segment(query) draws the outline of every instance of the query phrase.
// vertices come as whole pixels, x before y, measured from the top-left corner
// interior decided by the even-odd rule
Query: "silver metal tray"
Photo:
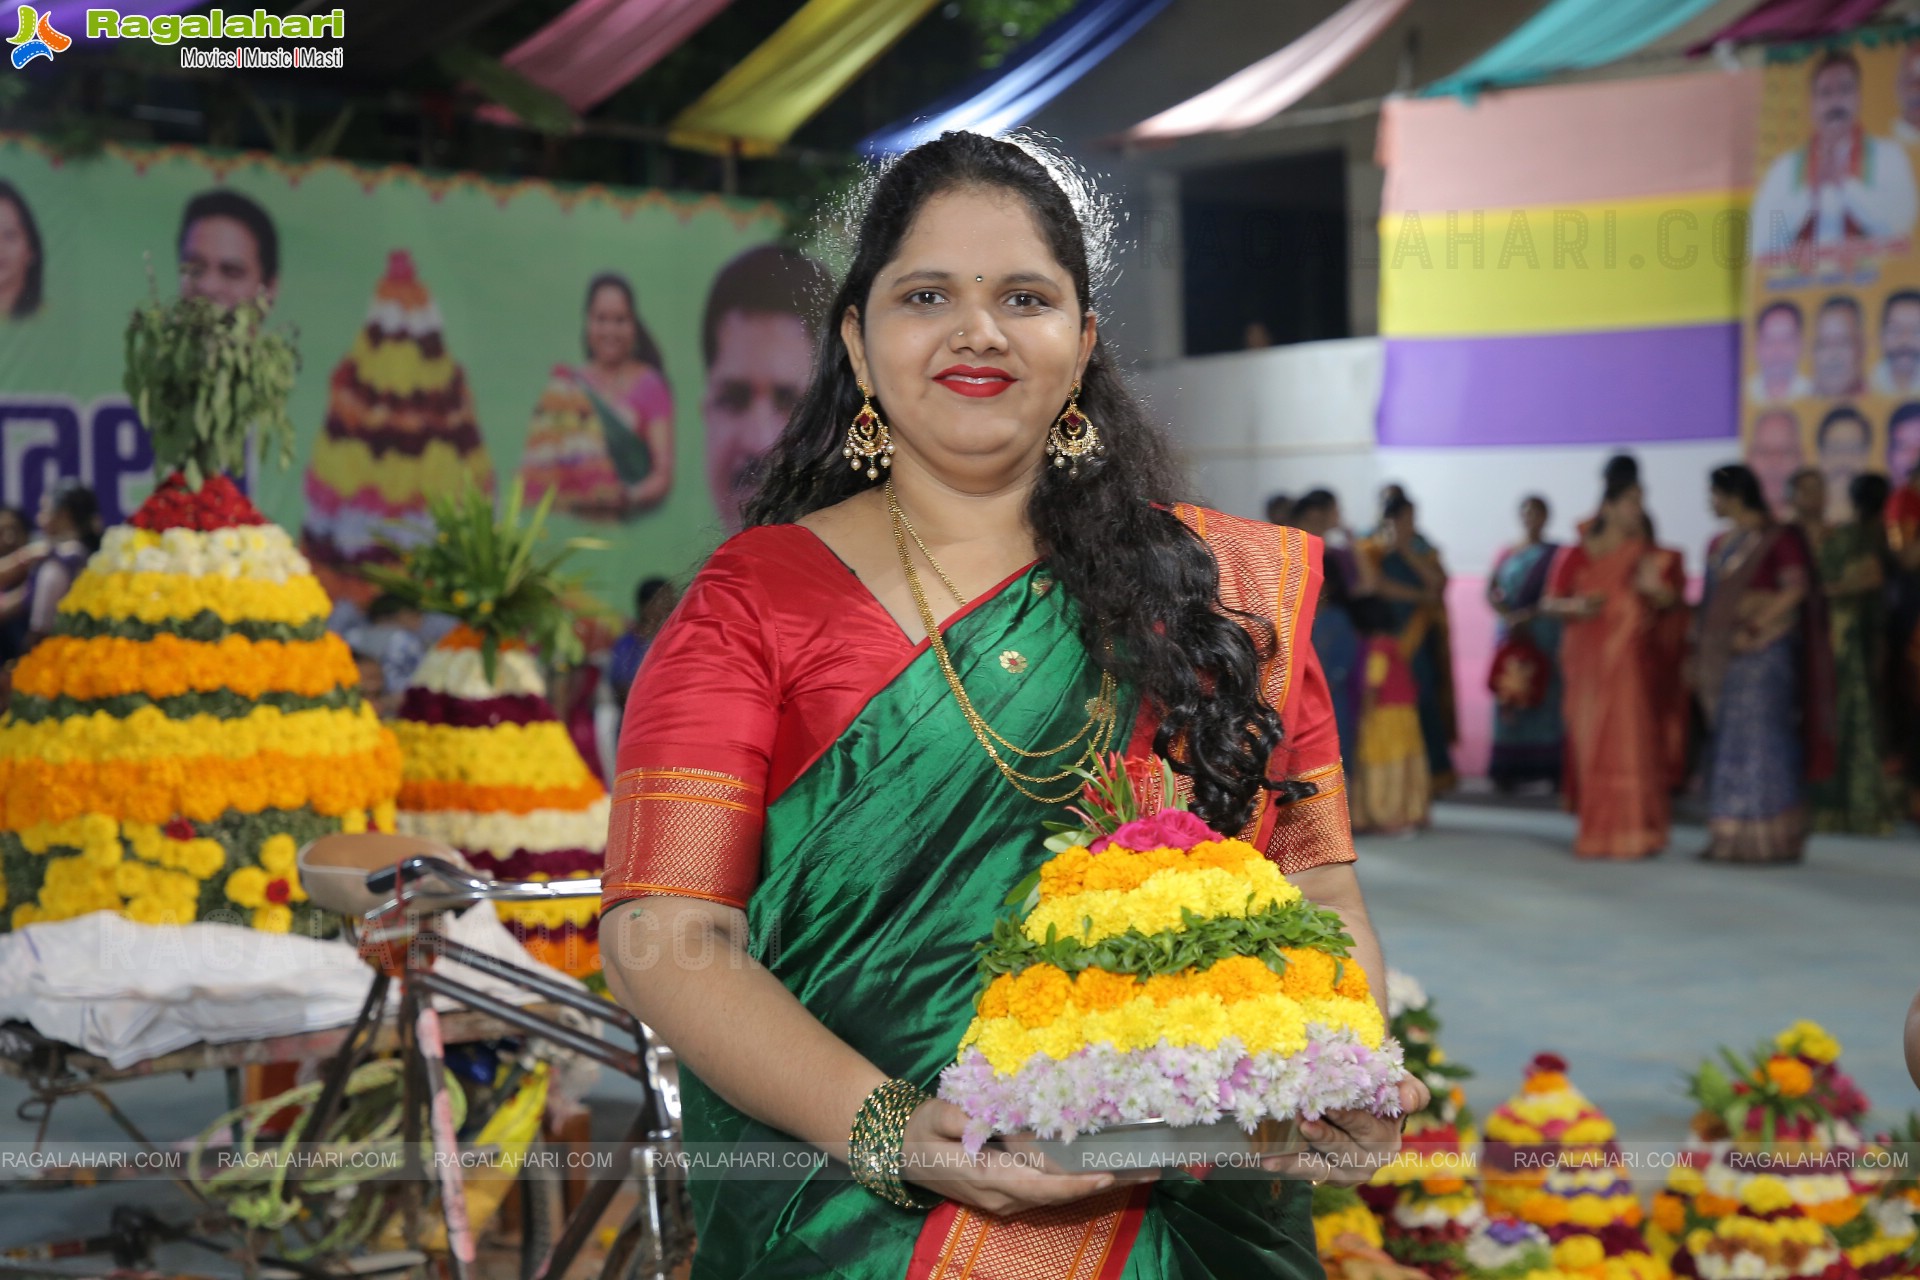
[[[1170,1169],[1202,1165],[1252,1168],[1265,1158],[1291,1154],[1306,1148],[1297,1121],[1265,1122],[1251,1135],[1230,1120],[1206,1125],[1178,1126],[1156,1119],[1110,1126],[1066,1141],[1023,1135],[1024,1144],[1043,1154],[1050,1163],[1070,1172],[1114,1172],[1160,1168]]]

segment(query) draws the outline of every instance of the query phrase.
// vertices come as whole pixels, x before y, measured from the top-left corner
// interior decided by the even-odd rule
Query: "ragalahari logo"
[[[28,6],[18,6],[19,32],[8,41],[15,46],[11,56],[13,68],[20,69],[35,58],[44,57],[51,60],[55,54],[66,50],[72,43],[71,38],[57,31],[51,23],[51,10],[43,14]]]

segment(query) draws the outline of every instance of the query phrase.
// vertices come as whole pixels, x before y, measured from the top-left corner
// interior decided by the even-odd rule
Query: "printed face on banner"
[[[1811,461],[1827,479],[1827,517],[1833,521],[1853,518],[1848,486],[1856,474],[1901,469],[1904,457],[1920,452],[1920,407],[1902,418],[1907,402],[1920,402],[1920,252],[1916,252],[1915,225],[1920,212],[1920,42],[1897,47],[1839,49],[1767,68],[1756,169],[1762,176],[1751,209],[1749,310],[1743,390],[1747,456],[1777,513],[1787,514],[1785,481],[1795,467]]]
[[[265,457],[245,483],[265,515],[290,529],[334,597],[366,605],[373,591],[358,569],[430,536],[429,503],[472,486],[503,497],[516,474],[534,499],[554,494],[553,539],[587,535],[606,545],[570,562],[590,594],[623,611],[641,578],[687,574],[738,521],[737,502],[718,503],[706,483],[709,420],[731,475],[766,449],[807,381],[811,332],[793,302],[734,301],[726,341],[702,351],[703,319],[717,276],[781,232],[774,207],[640,190],[563,191],[532,182],[503,187],[474,176],[282,163],[270,157],[110,147],[89,166],[62,164],[42,142],[0,138],[0,505],[36,507],[57,484],[77,480],[96,489],[106,522],[122,523],[154,485],[151,444],[123,390],[125,317],[149,295],[148,259],[170,292],[230,307],[254,297],[271,305],[271,324],[294,337],[302,359],[290,404],[296,464],[281,470]]]

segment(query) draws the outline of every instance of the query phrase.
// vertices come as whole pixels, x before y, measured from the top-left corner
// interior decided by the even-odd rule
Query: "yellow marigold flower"
[[[1603,1117],[1597,1117],[1579,1121],[1569,1126],[1562,1135],[1562,1142],[1571,1145],[1576,1145],[1605,1142],[1615,1136],[1616,1130],[1611,1121]]]
[[[125,861],[116,867],[114,873],[114,884],[116,892],[122,896],[131,899],[146,893],[150,882],[150,869],[147,864],[135,861]]]
[[[365,809],[353,809],[342,815],[342,832],[346,834],[360,834],[366,832],[368,825],[368,815]]]
[[[294,871],[297,848],[292,837],[284,833],[276,833],[263,842],[259,851],[260,865],[269,872],[276,875],[287,875]]]
[[[392,833],[395,828],[397,805],[391,800],[378,803],[372,810],[372,818],[375,829],[383,833]]]
[[[1840,1043],[1818,1024],[1809,1020],[1799,1020],[1775,1038],[1775,1045],[1783,1054],[1801,1056],[1822,1064],[1834,1062],[1842,1052]]]
[[[1227,1010],[1228,1020],[1233,1033],[1254,1053],[1269,1052],[1292,1054],[1304,1049],[1306,1042],[1306,1020],[1300,1005],[1289,997],[1277,994],[1258,997],[1235,1004]]]
[[[252,916],[252,924],[255,929],[265,932],[276,933],[286,933],[290,931],[292,922],[292,914],[290,908],[283,904],[269,904],[255,909]]]
[[[977,1040],[977,1046],[998,1075],[1010,1075],[1017,1071],[1036,1052],[1028,1034],[1013,1017],[985,1021]]]
[[[1775,1056],[1766,1061],[1765,1072],[1767,1079],[1774,1084],[1784,1097],[1800,1097],[1811,1091],[1813,1084],[1812,1070],[1807,1064],[1794,1057]]]
[[[1553,1264],[1563,1270],[1578,1271],[1600,1266],[1605,1260],[1605,1251],[1600,1241],[1593,1236],[1575,1235],[1563,1240],[1553,1247]]]
[[[149,861],[159,861],[164,836],[157,824],[129,820],[122,824],[122,832],[136,856]]]
[[[124,856],[124,847],[116,836],[102,840],[89,839],[82,852],[82,856],[92,865],[103,870],[110,871],[120,863]]]
[[[205,880],[215,875],[225,866],[227,859],[226,851],[219,842],[209,838],[197,838],[186,843],[183,867],[197,879]]]
[[[17,931],[35,922],[40,918],[38,907],[33,903],[22,903],[13,908],[10,919],[11,928]]]
[[[1020,1023],[1029,1028],[1043,1026],[1055,1020],[1064,1010],[1072,988],[1067,975],[1053,965],[1032,965],[1016,977],[1008,997],[1009,1011]]]
[[[236,904],[246,907],[259,909],[266,905],[265,891],[268,881],[267,873],[259,867],[248,866],[240,868],[229,875],[224,886],[225,895]]]
[[[1698,1169],[1683,1165],[1673,1169],[1668,1177],[1668,1186],[1675,1192],[1683,1196],[1692,1196],[1700,1194],[1705,1188],[1703,1176]]]

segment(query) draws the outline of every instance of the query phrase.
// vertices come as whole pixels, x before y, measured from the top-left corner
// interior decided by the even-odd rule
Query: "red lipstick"
[[[955,365],[934,375],[934,380],[954,392],[973,398],[984,398],[996,396],[1011,388],[1018,379],[1000,368]]]

